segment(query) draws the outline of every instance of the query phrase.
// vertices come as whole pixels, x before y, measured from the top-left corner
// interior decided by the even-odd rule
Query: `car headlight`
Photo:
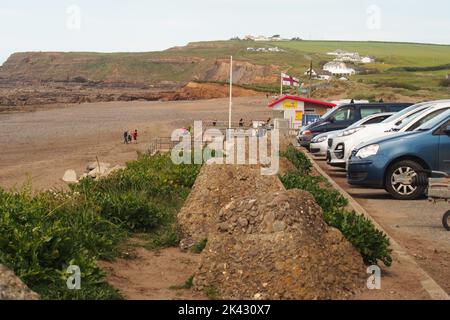
[[[365,147],[361,149],[357,152],[356,156],[363,159],[368,157],[373,156],[377,154],[379,150],[379,146],[378,144],[374,144]]]
[[[341,134],[339,134],[340,137],[344,136],[348,136],[353,134],[363,129],[365,127],[358,127],[356,128],[355,128],[343,131]]]
[[[326,136],[321,137],[312,139],[312,143],[321,143],[327,140],[329,138]]]

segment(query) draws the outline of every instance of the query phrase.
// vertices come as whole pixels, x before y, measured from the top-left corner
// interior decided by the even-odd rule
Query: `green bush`
[[[104,273],[95,265],[98,259],[112,259],[120,254],[119,245],[126,239],[130,232],[148,232],[154,239],[154,247],[176,244],[177,237],[173,229],[176,213],[187,197],[201,166],[189,165],[174,165],[168,156],[140,156],[138,160],[128,164],[127,169],[119,171],[99,181],[94,181],[88,178],[73,186],[69,192],[44,192],[33,195],[29,189],[18,192],[6,192],[0,188],[0,263],[5,265],[15,272],[31,289],[39,293],[45,299],[113,299],[120,298],[119,294],[104,281]],[[82,273],[82,290],[68,290],[66,286],[67,270],[68,265],[78,265]]]
[[[305,174],[309,174],[311,171],[312,165],[308,158],[301,152],[298,151],[294,146],[290,145],[286,150],[280,154],[283,157],[287,158],[296,168],[299,172]]]
[[[375,264],[381,261],[387,266],[392,265],[390,242],[386,235],[380,231],[376,229],[372,222],[366,218],[353,212],[346,210],[348,202],[338,191],[320,187],[324,180],[322,177],[314,177],[303,173],[305,168],[311,168],[311,163],[303,153],[292,147],[289,150],[289,159],[303,159],[293,164],[299,169],[297,172],[292,172],[280,178],[284,185],[288,189],[300,189],[310,192],[323,210],[324,219],[327,224],[340,230],[344,236],[361,254],[366,264]],[[305,161],[310,164],[304,164]]]
[[[116,298],[120,295],[102,281],[104,275],[96,265],[98,259],[108,259],[116,255],[115,247],[125,237],[125,233],[116,225],[111,223],[100,216],[97,209],[83,202],[78,202],[77,198],[65,193],[43,193],[33,197],[29,191],[13,194],[0,190],[0,262],[11,269],[32,289],[38,292],[45,298],[74,298],[96,292],[95,298],[104,299]],[[65,279],[65,271],[69,265],[78,265],[82,272],[82,291],[67,290]]]
[[[433,71],[450,70],[450,64],[444,64],[442,65],[433,66],[421,67],[416,67],[418,66],[411,67],[409,66],[405,67],[401,67],[391,68],[386,71],[399,72],[414,72]]]

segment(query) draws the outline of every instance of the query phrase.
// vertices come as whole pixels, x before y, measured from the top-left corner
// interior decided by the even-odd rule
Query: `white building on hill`
[[[348,67],[345,63],[341,62],[331,61],[333,62],[329,62],[324,65],[323,70],[330,72],[332,75],[337,76],[345,76],[352,75],[356,74],[356,73],[355,69]]]
[[[375,59],[371,57],[367,56],[366,57],[362,57],[361,59],[361,63],[362,63],[366,64],[375,62]]]

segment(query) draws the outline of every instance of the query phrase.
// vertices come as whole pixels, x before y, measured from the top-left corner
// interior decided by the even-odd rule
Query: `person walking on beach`
[[[124,131],[123,136],[124,140],[124,144],[128,144],[128,131]]]
[[[137,128],[133,133],[133,139],[136,144],[137,144],[138,132]]]

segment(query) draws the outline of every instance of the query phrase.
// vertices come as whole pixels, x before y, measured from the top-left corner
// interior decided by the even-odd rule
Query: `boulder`
[[[104,167],[108,168],[111,167],[111,164],[102,162],[91,162],[93,163],[89,163],[86,168],[88,172],[90,172],[95,169],[99,167]]]
[[[362,257],[337,229],[331,228],[324,222],[322,210],[315,201],[311,194],[300,190],[289,190],[264,193],[234,199],[220,211],[208,236],[208,243],[202,254],[201,264],[194,277],[194,288],[201,291],[213,287],[222,299],[263,300],[279,299],[308,300],[350,299],[354,294],[365,289],[367,275]]]
[[[109,169],[109,166],[103,166],[102,165],[95,167],[93,170],[89,171],[88,176],[89,176],[95,179],[99,178],[106,175]]]
[[[4,266],[0,264],[0,300],[39,300],[39,295],[30,290],[15,274]]]
[[[178,230],[181,236],[180,248],[184,250],[188,249],[198,242],[208,237],[209,232],[216,226],[215,223],[218,217],[220,210],[236,198],[243,196],[248,196],[263,193],[269,193],[284,190],[284,188],[277,176],[262,176],[260,170],[260,166],[252,165],[207,165],[202,167],[201,171],[190,194],[183,207],[178,214]]]
[[[78,183],[77,175],[75,171],[76,170],[67,170],[64,175],[62,179],[64,182],[69,183]]]

